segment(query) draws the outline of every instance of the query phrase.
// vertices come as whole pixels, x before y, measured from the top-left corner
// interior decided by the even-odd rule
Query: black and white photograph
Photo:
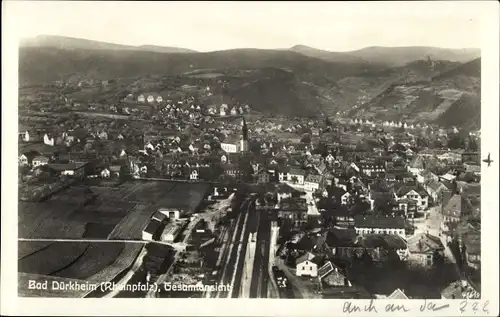
[[[190,299],[175,309],[178,315],[188,306],[209,302],[221,310],[226,302],[211,299],[250,299],[245,312],[264,313],[265,299],[273,299],[273,310],[297,308],[305,315],[321,314],[306,301],[278,301],[284,299],[333,299],[336,304],[322,313],[398,313],[490,316],[498,313],[498,54],[498,38],[485,37],[485,26],[499,7],[485,2],[426,3],[264,2],[148,2],[8,1],[2,5],[10,15],[14,43],[16,77],[9,83],[13,102],[2,102],[2,113],[9,107],[9,132],[2,131],[2,144],[8,137],[15,148],[2,150],[2,161],[8,156],[13,164],[2,164],[2,174],[9,172],[9,180],[2,179],[2,197],[10,196],[14,210],[2,208],[2,232],[6,215],[12,235],[1,243],[12,242],[13,296],[20,299],[77,299],[80,306],[88,299],[131,300],[150,298],[165,306],[165,300]]]

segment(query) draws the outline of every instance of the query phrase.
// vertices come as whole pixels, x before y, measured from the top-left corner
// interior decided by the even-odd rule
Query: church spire
[[[240,151],[243,152],[247,152],[248,150],[248,130],[244,116],[242,116],[241,126],[242,128],[242,132],[240,142]]]

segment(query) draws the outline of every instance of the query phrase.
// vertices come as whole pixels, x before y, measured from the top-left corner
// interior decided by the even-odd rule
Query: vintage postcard
[[[497,2],[150,2],[6,1],[2,3],[2,314],[33,315],[319,315],[498,316],[498,232],[499,6]]]

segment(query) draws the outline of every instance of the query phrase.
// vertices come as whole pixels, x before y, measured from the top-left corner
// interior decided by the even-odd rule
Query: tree
[[[125,164],[121,166],[119,174],[119,178],[120,182],[126,182],[126,181],[131,179],[131,171],[129,166],[127,165],[129,164]]]
[[[301,139],[301,143],[311,143],[311,135],[308,133],[304,133],[306,134],[303,134]]]
[[[449,140],[448,141],[448,147],[451,149],[461,149],[465,148],[465,142],[463,138],[458,134],[453,134]]]
[[[468,149],[471,151],[475,152],[479,150],[478,144],[475,138],[469,138],[469,145]]]

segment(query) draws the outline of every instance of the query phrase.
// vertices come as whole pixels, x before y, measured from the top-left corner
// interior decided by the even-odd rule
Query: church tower
[[[242,116],[241,126],[242,128],[242,133],[240,137],[240,152],[247,152],[248,150],[248,130],[244,116]]]

